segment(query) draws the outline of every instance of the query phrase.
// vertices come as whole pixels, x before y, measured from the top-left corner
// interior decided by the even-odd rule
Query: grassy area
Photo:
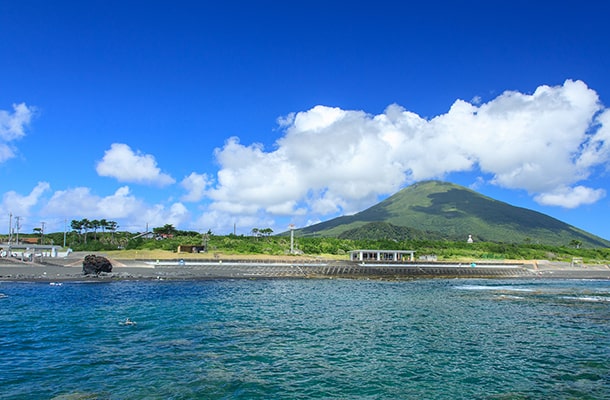
[[[109,258],[131,260],[136,259],[157,260],[173,260],[177,259],[196,260],[215,260],[242,259],[246,260],[250,259],[263,260],[283,260],[311,258],[336,259],[347,260],[347,256],[327,255],[275,255],[255,253],[247,254],[242,253],[220,252],[188,253],[178,253],[173,251],[157,249],[153,250],[112,250],[100,252]]]
[[[172,251],[159,249],[149,250],[132,250],[115,250],[96,252],[98,254],[106,256],[114,259],[133,260],[137,259],[150,260],[176,260],[180,259],[191,260],[230,260],[234,259],[249,260],[290,261],[290,260],[319,259],[341,261],[347,261],[349,258],[347,254],[327,254],[277,255],[257,253],[238,253],[218,251],[214,252],[196,253],[179,253]],[[487,254],[482,254],[476,251],[472,252],[452,252],[437,257],[439,261],[466,262],[479,261],[496,261],[509,262],[512,260],[543,260],[571,262],[575,256],[568,254],[562,254],[560,258],[555,254],[534,254],[530,256],[525,255],[522,257],[501,257],[499,256],[491,257]],[[610,264],[609,258],[583,258],[584,263],[589,264],[597,264],[606,265]]]
[[[349,251],[360,249],[399,250],[412,250],[416,252],[415,256],[434,255],[440,261],[503,260],[543,260],[571,262],[573,258],[580,258],[587,264],[610,264],[610,248],[597,248],[581,246],[552,246],[529,243],[517,244],[512,243],[480,242],[471,243],[436,240],[356,240],[325,237],[295,237],[294,248],[300,255],[290,255],[290,238],[283,236],[244,236],[228,235],[224,236],[208,235],[203,242],[202,235],[177,236],[161,240],[136,238],[124,232],[118,232],[113,235],[98,232],[96,236],[90,233],[85,244],[83,236],[69,235],[67,245],[75,251],[104,254],[117,259],[232,259],[239,258],[244,259],[321,258],[337,260],[347,260]],[[206,246],[209,251],[202,253],[177,253],[178,246]],[[61,243],[63,235],[47,236],[55,243]]]

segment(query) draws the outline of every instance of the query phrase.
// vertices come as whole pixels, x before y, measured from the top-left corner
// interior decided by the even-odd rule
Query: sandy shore
[[[460,278],[494,277],[499,278],[529,278],[610,279],[610,267],[606,265],[585,265],[573,266],[568,263],[552,262],[542,260],[532,261],[512,261],[499,265],[479,265],[475,268],[470,268],[468,264],[412,266],[389,267],[371,266],[364,267],[340,261],[316,259],[288,259],[282,258],[270,259],[236,258],[220,260],[208,259],[136,260],[132,259],[124,260],[109,259],[113,265],[113,272],[96,276],[82,274],[82,262],[85,254],[71,254],[69,258],[55,259],[45,259],[40,262],[24,262],[14,259],[0,259],[0,281],[34,281],[51,282],[74,281],[153,280],[185,280],[235,278],[249,279],[264,278],[330,278],[334,277],[396,279],[449,277]]]

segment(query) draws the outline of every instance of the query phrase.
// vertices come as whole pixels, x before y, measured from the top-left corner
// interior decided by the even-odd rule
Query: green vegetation
[[[484,260],[521,259],[561,261],[571,261],[574,257],[582,258],[585,263],[610,263],[610,242],[543,214],[497,201],[460,186],[443,182],[431,181],[416,184],[404,189],[375,206],[354,215],[341,217],[295,231],[295,250],[298,255],[333,257],[346,260],[348,251],[360,249],[415,250],[417,257],[429,255],[441,260]],[[281,256],[290,254],[290,239],[288,231],[274,237],[271,228],[252,228],[249,236],[225,235],[178,230],[170,224],[155,228],[150,232],[136,234],[118,231],[118,224],[112,221],[83,219],[71,221],[72,232],[46,234],[38,227],[32,235],[23,235],[19,238],[35,238],[42,244],[64,244],[76,251],[151,250],[178,251],[179,246],[194,246],[197,250],[204,249],[210,254],[258,255]],[[475,243],[466,243],[467,235],[471,235]]]
[[[369,239],[392,238],[399,240],[411,240],[415,239],[453,241],[465,241],[470,234],[477,242],[495,242],[521,244],[526,242],[559,246],[577,243],[587,247],[610,247],[610,241],[601,238],[551,217],[535,211],[510,205],[487,197],[461,186],[449,183],[436,181],[428,181],[411,185],[383,201],[357,214],[337,218],[294,231],[301,236],[316,237],[336,237],[348,239]]]
[[[581,257],[585,263],[610,264],[610,248],[603,248],[587,246],[577,241],[560,246],[536,244],[529,239],[520,244],[510,243],[486,242],[467,243],[463,241],[407,239],[398,240],[393,238],[373,239],[368,238],[354,239],[328,237],[296,237],[295,248],[300,255],[332,257],[345,260],[350,250],[369,249],[416,250],[416,256],[435,255],[439,260],[465,260],[544,259],[554,261],[570,261],[575,257]],[[86,233],[73,231],[66,234],[66,245],[76,251],[108,251],[120,249],[127,250],[161,250],[176,252],[179,246],[202,246],[208,249],[208,254],[220,253],[225,254],[287,256],[290,250],[290,236],[271,236],[215,235],[209,232],[202,234],[198,232],[178,230],[169,225],[153,230],[154,234],[147,235],[124,232],[98,232],[90,231]],[[63,244],[64,233],[51,233],[44,235],[45,244]],[[40,235],[30,234],[20,236],[40,239]],[[6,241],[6,237],[0,239]]]

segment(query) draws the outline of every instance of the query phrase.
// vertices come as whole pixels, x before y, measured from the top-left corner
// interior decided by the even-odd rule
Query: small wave
[[[523,299],[525,298],[521,296],[509,295],[499,295],[495,297],[503,300],[513,300],[517,299],[518,300]]]
[[[596,296],[562,296],[562,299],[577,301],[588,302],[610,302],[610,297]]]
[[[483,291],[487,290],[492,291],[501,291],[524,292],[534,292],[534,290],[532,289],[515,287],[511,286],[496,286],[474,285],[462,285],[460,286],[456,286],[455,289],[464,290],[471,290],[475,291],[478,290]]]
[[[101,398],[99,393],[91,393],[73,392],[75,393],[64,394],[53,397],[51,400],[90,400],[103,398],[107,398],[106,396],[102,397]]]

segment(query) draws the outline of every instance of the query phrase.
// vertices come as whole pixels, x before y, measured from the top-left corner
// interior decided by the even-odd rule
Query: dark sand
[[[93,281],[104,282],[116,280],[188,280],[229,278],[242,279],[285,278],[358,278],[401,279],[446,277],[459,278],[529,278],[610,279],[610,267],[606,265],[572,265],[565,263],[542,261],[526,261],[500,265],[491,265],[477,264],[477,268],[470,268],[468,264],[412,266],[385,267],[375,266],[362,267],[348,262],[340,262],[329,260],[295,260],[291,261],[247,260],[203,260],[189,259],[182,262],[178,260],[110,260],[113,265],[113,272],[97,275],[83,275],[82,270],[82,262],[85,254],[72,254],[68,257],[56,259],[48,258],[30,263],[11,258],[0,258],[0,281],[30,281],[51,282],[74,281]]]

